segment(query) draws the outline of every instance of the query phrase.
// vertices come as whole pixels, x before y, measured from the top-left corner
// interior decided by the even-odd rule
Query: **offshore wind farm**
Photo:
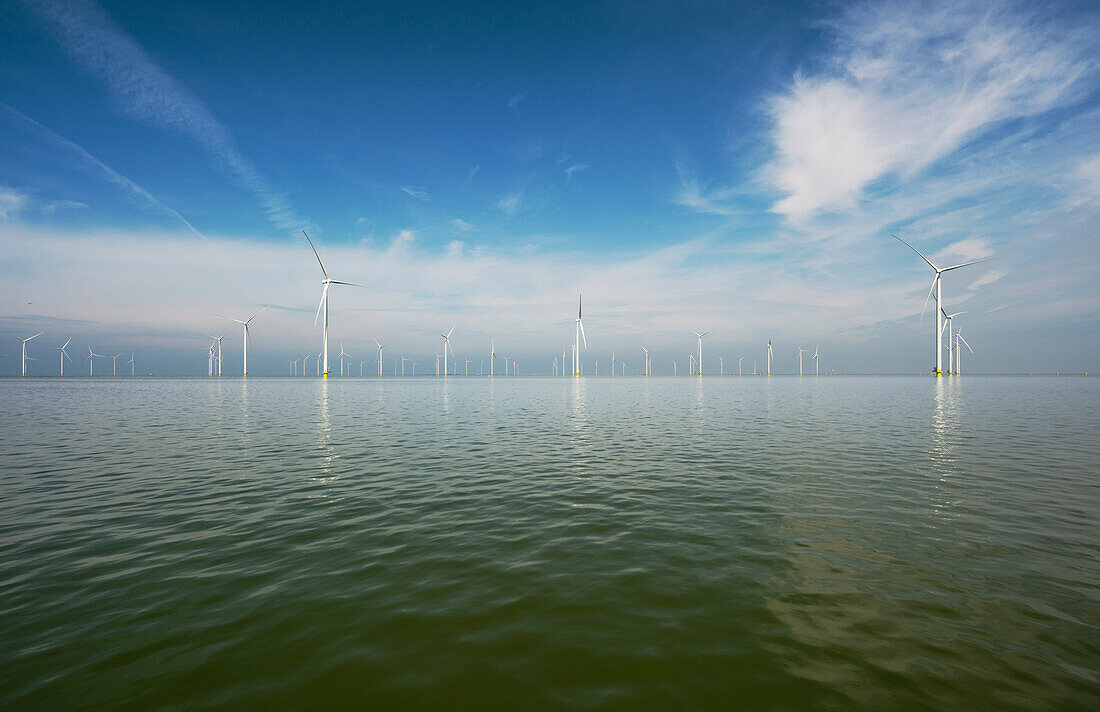
[[[19,0],[0,12],[0,710],[719,710],[884,712],[989,709],[1034,712],[1100,709],[1100,558],[1098,554],[1100,351],[1100,11],[1088,3],[955,0],[750,3],[310,3]]]

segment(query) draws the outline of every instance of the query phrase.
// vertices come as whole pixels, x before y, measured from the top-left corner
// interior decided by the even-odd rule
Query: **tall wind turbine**
[[[576,332],[574,346],[574,376],[580,376],[580,361],[579,352],[580,346],[583,340],[585,350],[587,350],[586,340],[583,328],[582,317],[582,302],[580,294],[578,300],[578,316],[576,320]]]
[[[815,364],[815,376],[819,375],[819,350],[818,346],[815,346],[815,351],[813,357]]]
[[[316,249],[308,235],[303,229],[303,233],[313,250],[325,277],[322,281],[323,289],[322,295],[315,318],[315,327],[322,310],[324,311],[323,332],[323,376],[327,378],[329,374],[328,363],[328,335],[329,317],[328,294],[330,285],[335,284],[362,287],[362,285],[341,281],[334,280],[330,278]]]
[[[742,362],[744,358],[745,357],[738,357],[739,376],[742,376]]]
[[[242,372],[243,376],[247,376],[247,360],[249,340],[249,329],[248,324],[258,315],[269,308],[267,305],[246,320],[241,320],[217,314],[215,316],[239,323],[243,326],[243,368]]]
[[[27,375],[27,360],[34,360],[28,358],[26,348],[27,342],[45,333],[44,330],[32,336],[25,339],[13,336],[16,340],[20,341],[22,345],[22,377]]]
[[[722,356],[719,356],[720,364],[720,376],[724,376],[724,360]]]
[[[131,376],[134,376],[135,366],[135,355],[132,351],[131,358],[128,363],[131,367]]]
[[[611,376],[614,376],[615,370],[615,364],[616,362],[615,353],[613,350],[611,358]]]
[[[954,365],[955,345],[953,337],[953,317],[966,313],[965,311],[957,312],[949,315],[941,308],[945,321],[944,328],[946,328],[948,333],[948,344],[949,362],[947,374],[952,375],[954,371]]]
[[[117,358],[123,355],[124,351],[112,356],[112,375],[113,377],[117,376]]]
[[[107,358],[103,355],[95,354],[91,347],[89,345],[89,356],[86,358],[89,362],[89,375],[92,376],[94,375],[93,369],[94,363],[94,358]]]
[[[456,327],[452,325],[452,329],[445,334],[439,333],[443,340],[443,374],[444,376],[448,375],[448,359],[447,357],[448,349],[450,349],[452,354],[454,353],[449,340],[451,335]]]
[[[59,352],[60,366],[60,375],[64,377],[64,362],[67,357],[71,362],[71,359],[67,353],[66,349],[71,341],[71,336],[63,346],[56,348]]]
[[[385,345],[381,344],[378,340],[372,337],[377,346],[378,350],[378,375],[381,376],[383,375],[383,349]]]
[[[226,332],[219,336],[207,335],[216,342],[217,355],[216,358],[217,364],[216,375],[220,377],[222,374],[222,340],[227,336],[228,332]]]
[[[490,368],[490,372],[489,377],[492,377],[494,375],[495,353],[495,340],[491,340],[491,351]]]
[[[644,375],[649,377],[650,373],[650,351],[643,346],[640,346],[644,353]]]
[[[803,354],[807,351],[798,346],[799,370],[799,375],[802,376],[803,374]]]
[[[935,376],[942,377],[942,334],[943,324],[941,278],[943,273],[971,265],[991,260],[993,257],[968,262],[944,268],[938,268],[925,256],[908,243],[897,236],[893,235],[897,240],[908,246],[922,258],[936,273],[922,309],[921,320],[926,309],[928,300],[934,291],[937,299],[936,344],[936,355]]]
[[[770,376],[771,374],[770,370],[773,353],[772,343],[770,339],[767,346],[767,375]]]
[[[702,358],[702,340],[705,335],[709,334],[709,330],[701,333],[697,332],[691,332],[697,335],[698,339],[698,348],[697,367],[698,375],[703,375]]]

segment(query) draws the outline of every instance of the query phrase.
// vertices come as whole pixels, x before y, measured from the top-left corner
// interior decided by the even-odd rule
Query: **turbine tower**
[[[35,359],[29,359],[27,355],[26,344],[31,340],[45,333],[44,330],[34,335],[25,339],[21,339],[13,336],[16,340],[20,341],[22,345],[22,376],[27,376],[27,361]]]
[[[582,302],[580,294],[578,300],[578,316],[576,320],[576,332],[574,344],[574,376],[580,376],[580,364],[579,349],[583,339],[585,351],[587,349],[586,340],[583,328],[582,317]]]
[[[813,357],[815,364],[815,376],[819,376],[819,350],[818,346],[815,346],[815,351]]]
[[[935,272],[931,286],[922,309],[921,321],[928,301],[934,291],[936,296],[937,304],[937,315],[935,339],[935,351],[936,355],[935,376],[942,377],[942,334],[943,324],[941,278],[943,273],[963,267],[988,261],[996,258],[992,257],[959,264],[941,269],[937,267],[925,256],[908,243],[897,236],[893,235],[897,239],[917,253]]]
[[[450,348],[452,356],[454,353],[449,341],[451,335],[456,327],[452,325],[452,329],[445,334],[439,333],[443,340],[443,360],[444,364],[443,373],[444,376],[448,375],[448,362],[447,353]]]
[[[954,371],[954,356],[956,352],[953,334],[953,317],[966,313],[965,311],[957,312],[949,315],[941,308],[945,321],[944,326],[947,330],[948,334],[948,338],[947,343],[948,347],[949,361],[947,375],[953,375]]]
[[[957,353],[955,369],[956,367],[956,375],[961,375],[961,351],[956,343],[956,351]],[[956,340],[962,342],[972,354],[974,353],[971,347],[961,335],[961,328],[955,335]]]
[[[136,374],[134,373],[135,369],[135,361],[134,352],[131,353],[131,358],[128,363],[131,367],[131,375],[132,377]]]
[[[216,345],[217,354],[216,358],[217,364],[216,375],[220,377],[222,374],[222,340],[227,336],[228,331],[220,336],[207,335],[216,342],[217,346]]]
[[[241,320],[217,314],[215,316],[239,323],[243,326],[243,366],[242,375],[247,377],[247,360],[249,340],[249,329],[248,324],[258,315],[269,308],[267,305],[246,320]],[[219,373],[220,371],[220,362],[219,364]]]
[[[799,370],[799,375],[802,376],[803,374],[803,354],[807,351],[798,346]]]
[[[495,353],[495,340],[491,342],[491,351],[490,368],[490,372],[489,377],[492,377],[494,375]]]
[[[89,356],[86,358],[89,362],[89,375],[93,377],[94,358],[105,358],[105,355],[95,354],[91,347],[89,345]]]
[[[64,377],[64,362],[67,357],[71,362],[71,359],[68,355],[66,349],[71,341],[71,336],[63,346],[56,348],[59,352],[60,366],[60,375]]]
[[[322,282],[323,290],[315,319],[315,327],[322,310],[324,311],[322,348],[323,356],[323,377],[329,377],[328,358],[328,337],[329,317],[328,294],[330,285],[335,284],[362,287],[362,285],[341,281],[334,280],[330,278],[316,249],[308,235],[303,229],[303,233],[314,252],[324,275]]]
[[[649,377],[650,373],[650,351],[643,346],[640,346],[644,353],[644,375]]]
[[[698,338],[698,348],[697,367],[698,375],[703,375],[702,360],[702,340],[705,335],[709,334],[709,330],[701,333],[692,331],[692,333],[696,334]]]
[[[767,346],[767,375],[770,376],[771,374],[770,370],[773,353],[772,343],[770,339]]]
[[[742,362],[744,358],[745,357],[739,357],[738,360],[738,364],[739,376],[742,376]]]
[[[345,363],[344,358],[350,359],[352,355],[345,353],[341,342],[340,348],[340,352],[338,358],[340,365],[340,375],[343,376],[345,375]],[[350,363],[348,370],[350,373]]]
[[[112,356],[112,375],[113,377],[117,376],[117,358],[123,355],[124,351]]]

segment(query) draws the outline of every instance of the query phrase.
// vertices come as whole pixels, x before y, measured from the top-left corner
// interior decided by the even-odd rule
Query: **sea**
[[[701,377],[0,378],[0,709],[9,710],[1002,710],[1100,710],[1100,378],[963,376]]]

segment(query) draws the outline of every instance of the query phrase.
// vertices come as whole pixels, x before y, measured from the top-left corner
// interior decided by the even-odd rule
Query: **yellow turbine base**
[[[326,378],[329,377],[329,373],[330,372],[326,371],[324,373],[323,371],[322,377]]]

